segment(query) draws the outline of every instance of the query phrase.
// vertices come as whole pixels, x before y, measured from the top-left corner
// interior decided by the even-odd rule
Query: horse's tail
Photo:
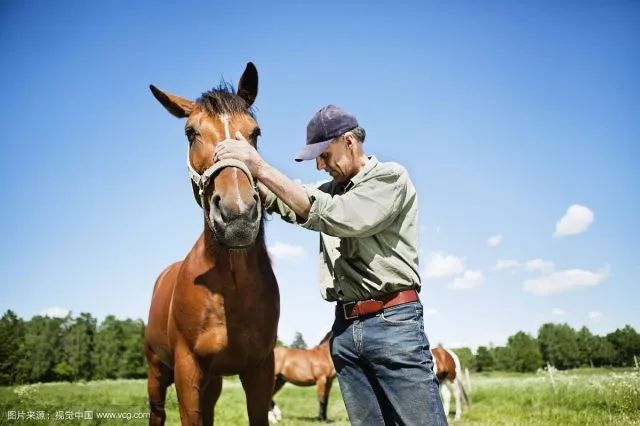
[[[464,385],[462,372],[461,365],[460,361],[457,355],[452,350],[446,349],[448,353],[452,356],[455,366],[455,371],[456,377],[455,384],[460,390],[467,405],[470,405],[470,400]]]
[[[459,388],[460,389],[466,404],[469,406],[471,405],[470,399],[466,391],[465,387],[461,378],[460,378],[456,380],[456,381]]]

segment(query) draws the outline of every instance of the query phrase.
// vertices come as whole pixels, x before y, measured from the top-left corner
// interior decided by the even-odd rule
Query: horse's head
[[[255,241],[260,230],[262,207],[254,180],[245,164],[236,160],[225,160],[214,163],[213,156],[216,145],[226,139],[231,139],[237,130],[251,143],[256,146],[260,130],[250,108],[256,98],[258,86],[258,76],[256,68],[249,62],[238,84],[237,94],[228,84],[224,83],[193,101],[165,92],[151,85],[151,91],[158,101],[173,115],[180,118],[186,118],[185,133],[188,140],[188,165],[195,197],[204,211],[206,221],[218,242],[227,247],[234,248],[246,247]]]

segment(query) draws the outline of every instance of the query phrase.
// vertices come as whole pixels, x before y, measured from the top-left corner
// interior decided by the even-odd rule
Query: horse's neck
[[[329,353],[329,340],[325,340],[327,341],[324,341],[312,348],[312,350],[314,350],[318,352],[325,352]]]

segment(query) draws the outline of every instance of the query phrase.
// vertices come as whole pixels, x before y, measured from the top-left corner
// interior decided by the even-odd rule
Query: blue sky
[[[425,327],[432,343],[476,345],[502,342],[519,329],[534,333],[544,321],[565,322],[603,334],[628,323],[640,330],[639,289],[640,145],[640,4],[633,2],[375,2],[201,3],[171,2],[13,2],[0,5],[0,91],[4,100],[0,124],[0,198],[0,310],[12,309],[24,317],[57,310],[146,319],[153,282],[162,268],[185,255],[202,229],[202,218],[190,190],[185,163],[186,142],[180,121],[169,115],[148,92],[149,83],[191,99],[225,79],[236,83],[247,61],[255,62],[261,78],[256,106],[263,136],[259,144],[265,159],[291,177],[308,183],[326,179],[311,163],[295,163],[291,157],[304,142],[306,122],[322,106],[332,102],[354,113],[367,131],[366,151],[384,161],[398,161],[408,169],[420,198],[422,297],[425,308]],[[320,298],[317,283],[317,235],[273,218],[267,224],[267,236],[282,294],[281,339],[290,342],[298,329],[311,344],[321,339],[332,323],[333,307]]]

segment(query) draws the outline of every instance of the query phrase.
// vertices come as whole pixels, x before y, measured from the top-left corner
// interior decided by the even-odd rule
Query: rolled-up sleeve
[[[367,237],[375,234],[389,225],[397,216],[407,192],[407,179],[404,173],[390,173],[371,177],[360,182],[344,194],[332,196],[315,188],[305,188],[312,204],[307,220],[299,224],[306,228],[337,237]]]
[[[293,223],[298,223],[304,220],[303,218],[297,216],[294,210],[289,207],[281,200],[271,191],[266,188],[265,187],[266,195],[264,202],[264,207],[268,214],[278,213],[286,222]]]

